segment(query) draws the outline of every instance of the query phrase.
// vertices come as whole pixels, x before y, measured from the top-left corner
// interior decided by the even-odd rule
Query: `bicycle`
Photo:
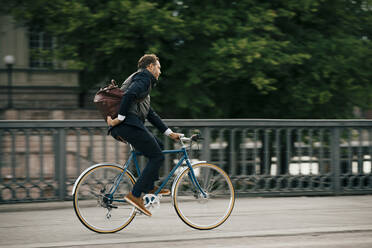
[[[177,170],[182,169],[174,179],[171,191],[172,202],[176,212],[183,222],[193,228],[201,230],[209,230],[218,227],[226,221],[232,212],[235,201],[235,191],[230,179],[226,172],[217,166],[202,160],[191,164],[185,143],[190,141],[190,149],[193,142],[197,142],[201,135],[193,135],[189,138],[185,137],[180,138],[181,148],[173,150],[163,150],[163,154],[179,153],[183,155],[154,194],[147,194],[143,197],[146,208],[152,210],[160,207],[160,201],[161,195],[157,195]],[[87,168],[77,179],[72,190],[74,210],[80,222],[90,230],[100,233],[113,233],[121,230],[131,223],[135,216],[141,213],[124,200],[124,196],[131,191],[136,180],[132,173],[127,169],[133,160],[138,176],[141,172],[136,157],[141,154],[130,145],[130,156],[124,165],[112,163],[100,163]]]

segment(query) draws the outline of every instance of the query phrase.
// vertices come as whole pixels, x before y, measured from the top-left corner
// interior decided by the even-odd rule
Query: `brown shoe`
[[[163,189],[165,188],[161,189],[159,193],[158,194],[160,195],[167,196],[171,194],[171,191],[168,189]],[[149,190],[148,194],[155,194],[155,193],[158,189],[160,187],[154,186],[154,187],[150,192]]]
[[[152,216],[151,212],[145,208],[143,201],[141,197],[135,197],[131,192],[124,197],[124,198],[127,202],[135,207],[139,210],[144,214],[148,216]]]

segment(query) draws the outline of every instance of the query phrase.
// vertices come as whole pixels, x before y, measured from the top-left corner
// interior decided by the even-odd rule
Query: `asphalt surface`
[[[314,197],[284,197],[262,198],[238,198],[233,213],[226,223],[215,229],[207,231],[201,231],[190,228],[181,221],[175,212],[169,200],[162,201],[160,209],[155,212],[151,218],[143,216],[137,216],[129,226],[116,234],[97,234],[84,227],[76,217],[71,202],[40,203],[0,205],[0,247],[134,247],[236,247],[272,248],[311,247],[344,248],[348,247],[359,248],[372,248],[372,195],[364,196]]]

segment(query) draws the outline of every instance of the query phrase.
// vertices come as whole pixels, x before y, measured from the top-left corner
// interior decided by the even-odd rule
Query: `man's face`
[[[159,62],[160,61],[156,61],[156,63],[155,64],[151,64],[147,67],[147,71],[148,69],[158,81],[158,79],[161,73],[161,66]]]

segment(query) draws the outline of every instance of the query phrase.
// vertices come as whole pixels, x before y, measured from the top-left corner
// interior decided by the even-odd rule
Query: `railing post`
[[[270,176],[271,160],[271,155],[272,157],[270,150],[270,146],[269,141],[270,143],[269,134],[269,130],[267,129],[263,129],[264,134],[263,141],[264,139],[264,143],[262,149],[264,149],[264,157],[263,155],[264,161],[264,165],[263,163],[264,169],[264,173],[262,173]]]
[[[55,138],[54,146],[55,156],[55,179],[57,180],[58,188],[58,198],[59,200],[63,200],[65,199],[66,191],[66,132],[64,128],[58,130],[56,135],[54,136]]]
[[[336,127],[335,126],[332,130],[331,135],[331,165],[333,178],[332,179],[333,185],[332,183],[334,195],[337,195],[341,193],[340,174],[340,128]]]
[[[204,139],[202,153],[202,160],[204,160],[210,162],[211,162],[210,159],[211,158],[210,153],[210,142],[211,144],[210,135],[210,129],[207,127],[203,129],[202,136]]]
[[[228,169],[230,176],[236,176],[237,168],[237,162],[236,154],[237,152],[235,148],[235,142],[236,144],[235,135],[236,129],[232,128],[230,133],[230,135],[231,133],[229,142],[230,152],[230,157],[228,161],[230,162],[229,166],[228,164],[229,170]],[[227,168],[226,166],[225,169]]]

